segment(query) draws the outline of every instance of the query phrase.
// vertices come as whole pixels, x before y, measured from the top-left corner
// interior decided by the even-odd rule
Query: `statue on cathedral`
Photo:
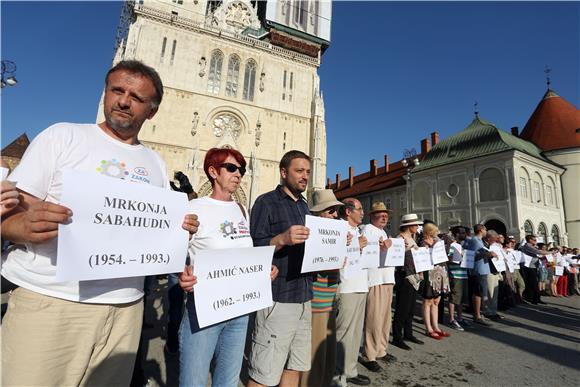
[[[260,145],[261,139],[261,134],[262,132],[261,127],[261,123],[258,119],[257,125],[256,123],[255,138],[255,143],[256,147]]]
[[[206,59],[205,57],[201,57],[200,61],[199,62],[200,69],[199,74],[200,77],[202,77],[205,75]]]
[[[192,136],[195,136],[197,132],[197,127],[199,119],[199,115],[198,112],[194,112],[193,115],[191,132],[190,132]]]

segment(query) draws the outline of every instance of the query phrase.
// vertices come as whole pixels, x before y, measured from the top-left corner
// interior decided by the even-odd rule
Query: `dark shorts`
[[[478,275],[470,275],[468,279],[468,285],[472,295],[475,296],[483,297],[484,295],[484,290],[480,280],[480,276]]]
[[[468,288],[467,279],[462,279],[450,278],[450,283],[451,291],[449,297],[450,302],[455,305],[460,305],[468,302]]]

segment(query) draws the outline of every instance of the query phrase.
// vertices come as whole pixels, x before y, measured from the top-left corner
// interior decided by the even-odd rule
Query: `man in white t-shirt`
[[[343,386],[348,384],[363,385],[370,385],[370,379],[364,375],[358,374],[357,363],[360,345],[362,337],[367,293],[368,293],[368,269],[360,269],[356,271],[350,271],[346,268],[340,270],[340,281],[336,304],[336,322],[337,358],[335,376],[335,382]],[[367,238],[360,235],[358,227],[362,222],[364,215],[364,210],[359,200],[352,198],[343,199],[344,206],[339,209],[339,216],[349,223],[349,231],[353,236],[353,242],[357,237],[361,249],[367,246]]]
[[[20,287],[11,294],[8,311],[3,321],[2,360],[2,385],[129,385],[140,336],[143,310],[143,277],[136,277],[104,280],[57,282],[56,275],[57,240],[58,225],[75,219],[70,209],[58,204],[62,193],[62,170],[69,168],[89,174],[95,172],[129,181],[167,187],[168,183],[165,165],[160,156],[140,143],[138,135],[144,121],[154,116],[162,99],[163,85],[155,70],[137,61],[121,61],[109,71],[105,79],[104,111],[105,121],[99,124],[58,123],[41,132],[29,146],[21,162],[9,178],[16,182],[20,195],[20,206],[9,216],[2,220],[2,237],[16,243],[3,257],[2,275]],[[195,215],[185,216],[183,227],[191,233],[196,232],[198,223]]]
[[[366,305],[364,348],[361,364],[372,372],[379,372],[383,369],[375,360],[382,359],[388,362],[396,361],[395,357],[387,353],[392,319],[391,310],[393,291],[395,280],[394,273],[395,267],[368,268],[369,290]],[[392,243],[384,230],[388,222],[388,210],[383,202],[374,202],[369,215],[371,223],[364,226],[361,235],[378,237],[381,254],[381,266],[384,266],[387,249],[391,247]]]

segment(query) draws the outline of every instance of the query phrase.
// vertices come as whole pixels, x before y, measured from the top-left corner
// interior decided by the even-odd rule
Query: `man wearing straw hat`
[[[313,298],[311,302],[312,316],[312,326],[311,371],[303,372],[301,376],[301,386],[327,386],[331,384],[336,362],[336,318],[335,301],[339,278],[338,269],[315,273],[313,284]],[[338,210],[344,204],[337,200],[331,188],[314,191],[312,198],[313,204],[310,208],[311,215],[325,218],[336,219]]]
[[[388,222],[389,217],[388,210],[383,202],[374,202],[369,213],[371,223],[364,226],[361,234],[367,236],[378,236],[381,253],[380,268],[368,268],[369,290],[367,298],[364,334],[364,350],[361,364],[372,372],[379,372],[383,369],[375,360],[382,359],[388,362],[393,362],[397,360],[393,355],[387,354],[392,317],[391,310],[393,291],[395,281],[394,274],[395,267],[384,267],[384,261],[386,257],[386,250],[391,247],[392,243],[384,230]]]

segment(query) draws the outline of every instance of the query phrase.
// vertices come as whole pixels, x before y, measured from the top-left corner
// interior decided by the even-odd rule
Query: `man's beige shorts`
[[[261,384],[271,386],[279,384],[283,370],[286,369],[300,371],[310,371],[311,359],[311,302],[301,304],[293,303],[281,303],[275,302],[273,306],[257,312],[253,334],[249,366],[249,375],[252,379]]]
[[[20,287],[11,293],[6,316],[2,322],[2,386],[9,386],[129,386],[140,336],[144,303],[140,300],[125,304],[110,305],[104,304],[88,304],[64,300],[44,295]]]

